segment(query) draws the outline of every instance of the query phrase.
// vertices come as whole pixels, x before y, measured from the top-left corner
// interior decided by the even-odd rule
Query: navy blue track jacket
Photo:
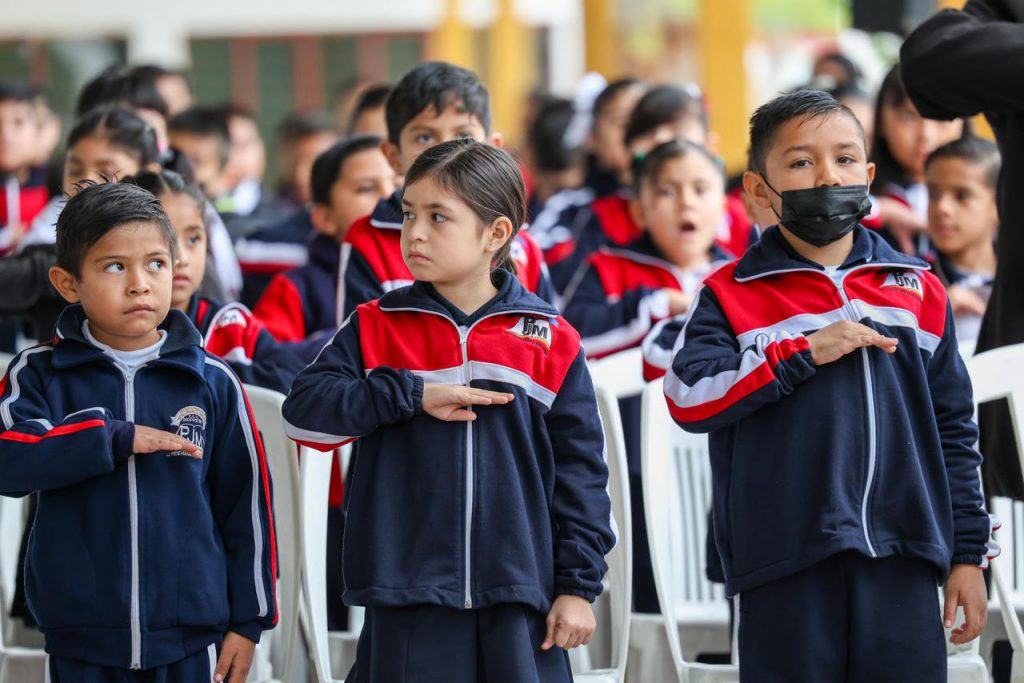
[[[714,528],[730,595],[795,573],[831,555],[850,549],[878,558],[895,555],[930,561],[944,577],[952,563],[985,565],[998,549],[988,544],[992,528],[980,488],[971,384],[957,347],[949,304],[942,284],[922,261],[898,253],[871,231],[857,227],[852,253],[834,275],[795,254],[775,227],[738,262],[726,265],[708,277],[684,330],[664,389],[672,415],[685,430],[709,433],[714,492]],[[854,320],[900,341],[894,355],[870,346],[818,367],[812,359],[807,336],[839,320]]]
[[[344,565],[346,603],[379,607],[433,604],[464,610],[517,601],[546,612],[556,595],[577,595],[592,601],[600,592],[606,554],[613,545],[603,435],[579,336],[554,308],[526,290],[513,275],[498,270],[503,282],[498,296],[467,319],[426,284],[419,281],[357,308],[314,364],[300,374],[283,409],[288,435],[317,449],[329,450],[358,437],[348,491]],[[475,406],[475,422],[445,422],[422,412],[423,383],[463,384],[516,395],[508,406]]]
[[[26,563],[27,599],[52,655],[118,668],[147,669],[176,662],[220,640],[229,629],[257,642],[262,631],[276,624],[276,553],[271,506],[271,484],[260,439],[239,380],[224,362],[203,351],[199,334],[183,313],[172,310],[161,327],[168,334],[158,356],[131,372],[89,341],[83,332],[84,310],[72,305],[60,316],[54,341],[22,351],[12,362],[0,388],[0,495],[19,496],[38,490],[39,502]],[[135,423],[178,434],[203,447],[202,459],[166,452],[132,455]]]

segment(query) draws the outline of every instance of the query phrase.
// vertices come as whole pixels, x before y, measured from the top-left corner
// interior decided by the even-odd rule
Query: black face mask
[[[817,247],[822,247],[838,240],[851,231],[863,217],[870,213],[871,207],[867,185],[825,186],[777,193],[765,180],[767,186],[782,198],[782,215],[775,212],[781,224],[799,238]]]

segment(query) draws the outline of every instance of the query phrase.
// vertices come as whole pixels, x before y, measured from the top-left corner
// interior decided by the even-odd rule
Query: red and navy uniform
[[[243,382],[263,387],[287,394],[294,378],[305,366],[304,361],[286,345],[278,344],[262,324],[244,305],[237,303],[222,304],[194,294],[187,309],[187,315],[200,332],[204,349],[228,363]]]
[[[600,592],[606,554],[613,544],[602,433],[579,336],[554,308],[530,293],[507,271],[496,271],[501,281],[498,295],[469,317],[457,310],[427,283],[417,282],[357,308],[314,364],[300,373],[283,408],[286,430],[293,439],[325,451],[357,438],[349,493],[344,562],[347,603],[379,607],[431,604],[458,610],[519,602],[545,614],[557,595],[578,595],[592,601]],[[508,405],[477,407],[475,422],[445,422],[422,412],[424,383],[462,384],[516,395]]]
[[[253,310],[253,314],[265,324],[267,329],[279,342],[299,342],[319,331],[337,328],[337,313],[336,286],[340,253],[340,246],[334,239],[317,232],[309,242],[309,260],[306,265],[287,271],[274,277]]]
[[[943,286],[922,261],[896,252],[874,232],[857,227],[852,253],[834,274],[798,256],[774,227],[737,263],[726,265],[708,277],[687,323],[664,388],[673,418],[688,431],[709,432],[714,486],[714,525],[730,595],[800,572],[827,556],[849,550],[880,557],[897,555],[931,562],[943,576],[953,563],[986,565],[991,527],[980,489],[970,381],[957,348],[952,315]],[[813,362],[807,336],[841,319],[857,321],[900,341],[895,355],[870,346],[821,367]]]
[[[580,332],[587,358],[600,358],[639,345],[657,322],[669,317],[669,304],[664,288],[695,295],[703,279],[711,270],[731,257],[716,246],[711,252],[711,263],[695,272],[684,272],[664,259],[648,234],[644,233],[641,238],[631,244],[629,249],[602,249],[588,257],[587,268],[565,310],[566,317]]]
[[[544,253],[554,287],[561,296],[571,298],[588,257],[603,247],[626,248],[641,237],[642,231],[632,218],[629,206],[629,192],[624,190],[613,194],[598,196],[589,188],[565,190],[551,197],[531,228]],[[752,227],[741,201],[727,195],[725,220],[716,234],[716,243],[730,254],[742,254],[749,244]]]
[[[175,664],[218,643],[229,630],[258,643],[261,633],[276,624],[276,555],[269,472],[259,433],[240,381],[225,362],[204,351],[200,334],[181,312],[172,310],[161,326],[166,339],[153,358],[131,370],[86,337],[84,310],[72,305],[60,316],[54,341],[25,350],[12,361],[0,386],[0,494],[15,497],[38,491],[39,501],[26,564],[28,601],[51,657],[109,667],[118,681],[128,668],[150,670]],[[135,424],[175,433],[204,448],[201,459],[170,451],[133,456]]]
[[[380,200],[371,215],[358,220],[349,229],[342,247],[337,299],[339,320],[346,319],[358,305],[378,298],[390,291],[411,284],[414,279],[404,261],[400,241],[403,214],[400,191],[396,191],[391,197]],[[512,245],[511,255],[518,268],[518,277],[525,287],[546,301],[553,302],[555,297],[541,250],[535,241],[524,231],[519,231]]]
[[[274,276],[307,263],[308,257],[308,244],[314,232],[308,208],[302,209],[275,224],[247,235],[235,241],[235,249],[243,275],[243,291],[241,300],[248,306],[254,306]]]
[[[43,210],[50,198],[46,183],[46,168],[33,169],[24,183],[19,183],[14,176],[9,176],[0,186],[0,256],[10,252],[16,245],[21,236],[27,232],[36,216]]]

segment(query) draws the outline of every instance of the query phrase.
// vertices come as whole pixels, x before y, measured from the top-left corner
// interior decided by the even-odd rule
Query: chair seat
[[[573,680],[578,683],[623,683],[619,677],[617,671],[610,669],[602,669],[600,670],[592,670],[582,674],[578,673],[573,675]]]
[[[711,603],[691,603],[678,607],[675,614],[677,622],[682,626],[693,625],[707,625],[712,626],[724,624],[727,628],[730,621],[730,611],[728,603],[722,601]]]
[[[0,651],[0,683],[43,683],[46,679],[46,653],[42,650],[14,647]]]
[[[740,680],[739,668],[732,665],[713,665],[697,663],[688,663],[687,667],[690,683],[736,683]]]
[[[986,665],[982,657],[976,654],[958,654],[947,657],[948,667],[948,683],[989,683],[990,679]]]

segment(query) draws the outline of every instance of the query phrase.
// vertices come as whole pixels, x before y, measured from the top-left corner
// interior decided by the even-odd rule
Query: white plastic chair
[[[332,463],[335,455],[302,447],[300,458],[301,484],[301,511],[303,543],[303,622],[308,644],[314,679],[317,683],[342,683],[354,659],[355,648],[362,626],[364,610],[358,607],[349,607],[349,631],[328,633],[327,612],[326,548],[328,504]],[[352,445],[345,445],[342,452],[350,450]],[[344,453],[343,462],[347,461],[348,454]]]
[[[269,653],[274,675],[285,680],[292,674],[297,643],[300,596],[300,581],[302,566],[302,543],[299,501],[299,470],[296,445],[285,435],[281,410],[285,396],[275,391],[250,385],[244,385],[262,439],[273,484],[273,507],[275,520],[279,574],[278,584],[279,618],[277,628],[268,634]],[[264,672],[256,671],[253,680],[265,680]]]
[[[642,472],[646,523],[656,587],[661,607],[663,624],[678,679],[682,683],[713,681],[737,681],[740,674],[736,665],[710,665],[686,662],[680,631],[712,631],[724,636],[727,643],[729,634],[729,607],[723,588],[708,581],[705,576],[707,517],[711,502],[711,481],[707,436],[689,434],[675,426],[669,414],[661,381],[654,381],[644,389],[642,401]]]
[[[9,646],[15,625],[8,616],[15,588],[18,555],[25,518],[25,498],[14,498],[0,497],[0,683],[41,683],[45,680],[46,654],[42,649]]]
[[[609,493],[616,534],[616,544],[606,557],[608,569],[604,582],[605,590],[594,607],[598,618],[598,631],[590,646],[571,651],[570,655],[574,662],[574,670],[581,669],[580,673],[574,673],[574,680],[589,683],[624,683],[630,639],[632,591],[632,526],[628,474],[624,441],[616,394],[595,380],[595,393],[606,440],[606,460],[609,471]],[[598,657],[595,651],[601,642],[606,644],[600,661],[604,668],[590,668],[590,661]]]
[[[1004,635],[1012,646],[1011,680],[1017,683],[1024,681],[1024,631],[1021,627],[1018,612],[1024,605],[1024,505],[997,498],[992,512],[998,516],[1005,526],[995,534],[1004,554],[991,562],[992,585],[999,605],[990,605],[990,611],[998,610],[1005,633],[999,633],[990,620],[989,633],[985,634],[986,645]],[[967,366],[973,386],[975,403],[979,404],[999,399],[1007,399],[1018,452],[1024,472],[1024,343],[989,350],[967,360]]]

